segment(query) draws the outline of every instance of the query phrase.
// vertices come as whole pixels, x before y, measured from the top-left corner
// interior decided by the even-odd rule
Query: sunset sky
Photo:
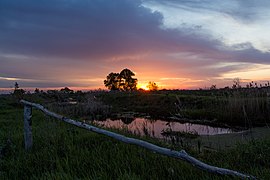
[[[270,0],[264,0],[129,0],[0,0],[0,88],[11,88],[16,80],[22,88],[54,88],[67,86],[76,88],[91,89],[104,88],[103,81],[109,72],[118,72],[125,68],[129,68],[136,73],[140,86],[150,81],[154,81],[162,88],[194,89],[208,87],[215,83],[219,87],[232,84],[234,78],[240,78],[242,82],[259,81],[265,82],[270,79]]]

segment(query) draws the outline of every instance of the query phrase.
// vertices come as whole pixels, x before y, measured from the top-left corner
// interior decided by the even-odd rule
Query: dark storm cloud
[[[24,1],[16,0],[5,0],[0,2],[0,21],[1,25],[0,30],[0,48],[2,52],[48,56],[73,57],[103,57],[121,54],[139,53],[145,51],[161,49],[166,45],[170,46],[169,41],[170,36],[166,35],[159,27],[162,17],[159,13],[152,13],[147,9],[140,6],[140,1],[128,0],[109,1],[99,0],[83,1],[51,0],[42,1],[30,0]]]

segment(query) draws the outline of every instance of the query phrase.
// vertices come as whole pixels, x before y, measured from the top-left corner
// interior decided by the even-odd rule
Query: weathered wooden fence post
[[[24,137],[25,145],[25,149],[28,150],[32,148],[33,141],[32,136],[32,119],[31,121],[32,113],[32,107],[28,105],[24,105]]]

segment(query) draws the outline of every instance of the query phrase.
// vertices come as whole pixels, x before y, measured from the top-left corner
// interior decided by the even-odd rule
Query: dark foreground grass
[[[40,112],[36,110],[33,111],[33,137],[34,145],[31,151],[27,152],[24,150],[23,131],[23,109],[15,104],[7,97],[0,97],[0,164],[0,179],[231,179],[231,177],[221,177],[199,170],[188,164],[182,161],[160,155],[139,147],[122,143],[113,139],[71,126],[45,116]],[[197,157],[211,164],[242,171],[264,179],[270,179],[269,167],[270,161],[270,140],[255,141],[245,145],[240,145],[236,148],[229,151],[215,152],[206,152],[199,154],[193,154]]]

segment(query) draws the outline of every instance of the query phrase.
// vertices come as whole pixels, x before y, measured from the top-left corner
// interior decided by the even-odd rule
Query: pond
[[[128,131],[138,135],[149,135],[149,136],[163,139],[165,136],[164,132],[182,132],[201,135],[211,135],[226,134],[235,132],[233,130],[228,128],[212,127],[207,125],[193,124],[189,123],[171,122],[160,120],[151,120],[143,118],[136,118],[131,120],[120,119],[116,120],[108,119],[104,121],[94,121],[95,124],[105,127],[110,128],[114,128],[128,130]]]

